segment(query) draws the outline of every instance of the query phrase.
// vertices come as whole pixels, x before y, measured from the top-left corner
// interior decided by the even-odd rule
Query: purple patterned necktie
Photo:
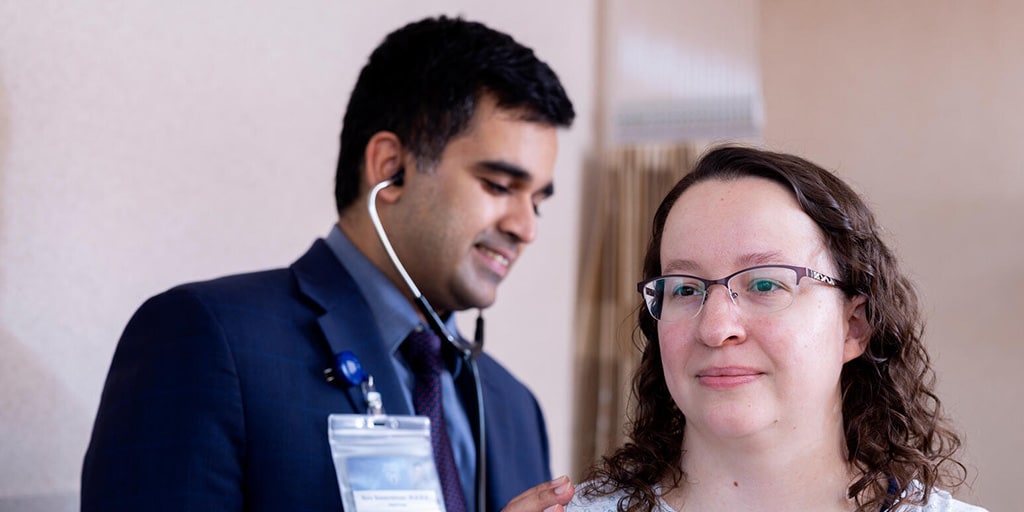
[[[440,338],[429,330],[416,330],[402,343],[401,350],[403,356],[415,374],[415,385],[413,395],[413,401],[416,414],[425,416],[429,418],[434,459],[442,487],[447,512],[467,512],[463,491],[446,426],[442,401],[441,376],[443,369]]]

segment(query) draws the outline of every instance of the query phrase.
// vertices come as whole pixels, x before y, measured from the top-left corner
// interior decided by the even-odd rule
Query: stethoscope
[[[481,380],[478,365],[475,358],[482,351],[483,341],[483,317],[478,314],[476,321],[474,341],[468,342],[451,334],[409,275],[394,250],[380,220],[375,200],[380,191],[389,186],[403,186],[403,173],[401,169],[395,176],[379,183],[372,188],[368,196],[368,213],[377,235],[389,258],[414,298],[414,303],[427,322],[430,328],[442,339],[447,341],[457,351],[469,368],[474,382],[478,414],[476,443],[477,465],[476,477],[477,511],[482,512],[486,510],[486,485],[485,419]],[[329,381],[351,386],[360,386],[367,405],[367,414],[376,415],[384,412],[381,396],[375,389],[372,375],[367,374],[362,368],[355,354],[350,351],[344,351],[336,355],[335,367],[324,372]]]
[[[415,305],[426,319],[432,330],[440,337],[446,340],[459,351],[467,362],[472,362],[474,357],[482,350],[482,339],[483,335],[482,322],[482,316],[478,316],[474,342],[470,343],[452,335],[443,324],[439,317],[408,274],[395,252],[380,220],[376,204],[376,198],[379,192],[390,185],[402,186],[405,171],[399,171],[393,178],[380,182],[371,189],[368,199],[368,211],[375,231],[389,258],[401,276],[404,282],[413,296]]]

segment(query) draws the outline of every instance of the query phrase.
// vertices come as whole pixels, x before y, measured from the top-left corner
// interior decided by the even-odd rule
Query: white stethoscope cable
[[[418,308],[425,318],[430,326],[438,335],[451,343],[468,361],[482,350],[482,319],[478,316],[477,327],[478,331],[473,342],[467,342],[451,334],[440,319],[436,312],[422,294],[409,275],[394,250],[380,220],[376,205],[376,197],[381,190],[392,185],[401,185],[402,176],[400,172],[396,177],[380,182],[371,189],[368,199],[368,210],[372,224],[385,251],[411,293]]]
[[[390,185],[400,186],[403,178],[402,171],[394,177],[376,184],[371,190],[368,197],[368,210],[372,224],[385,251],[414,298],[414,302],[433,330],[460,352],[470,369],[474,380],[477,401],[478,423],[478,435],[476,439],[477,465],[476,479],[477,501],[477,512],[486,512],[486,467],[485,436],[485,420],[482,385],[475,356],[482,351],[483,339],[483,325],[482,316],[478,316],[476,323],[476,331],[473,342],[468,342],[451,334],[410,277],[394,250],[380,220],[376,205],[376,199],[379,192]]]

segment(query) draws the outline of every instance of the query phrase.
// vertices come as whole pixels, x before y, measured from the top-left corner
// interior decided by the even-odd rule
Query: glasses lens
[[[643,297],[651,314],[656,320],[669,322],[692,317],[698,313],[703,302],[705,293],[704,283],[695,278],[684,276],[670,276],[653,279],[643,287]]]
[[[728,284],[729,288],[736,294],[736,301],[738,306],[745,310],[756,313],[765,313],[778,311],[787,307],[793,302],[796,292],[798,280],[798,274],[792,269],[781,267],[763,267],[748,270],[732,277]]]

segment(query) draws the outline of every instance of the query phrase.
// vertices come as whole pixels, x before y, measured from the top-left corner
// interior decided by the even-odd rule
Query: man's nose
[[[503,218],[499,227],[502,231],[511,235],[519,242],[524,243],[530,243],[535,240],[537,232],[537,223],[535,206],[531,197],[526,195],[511,197],[509,204],[509,209]]]

